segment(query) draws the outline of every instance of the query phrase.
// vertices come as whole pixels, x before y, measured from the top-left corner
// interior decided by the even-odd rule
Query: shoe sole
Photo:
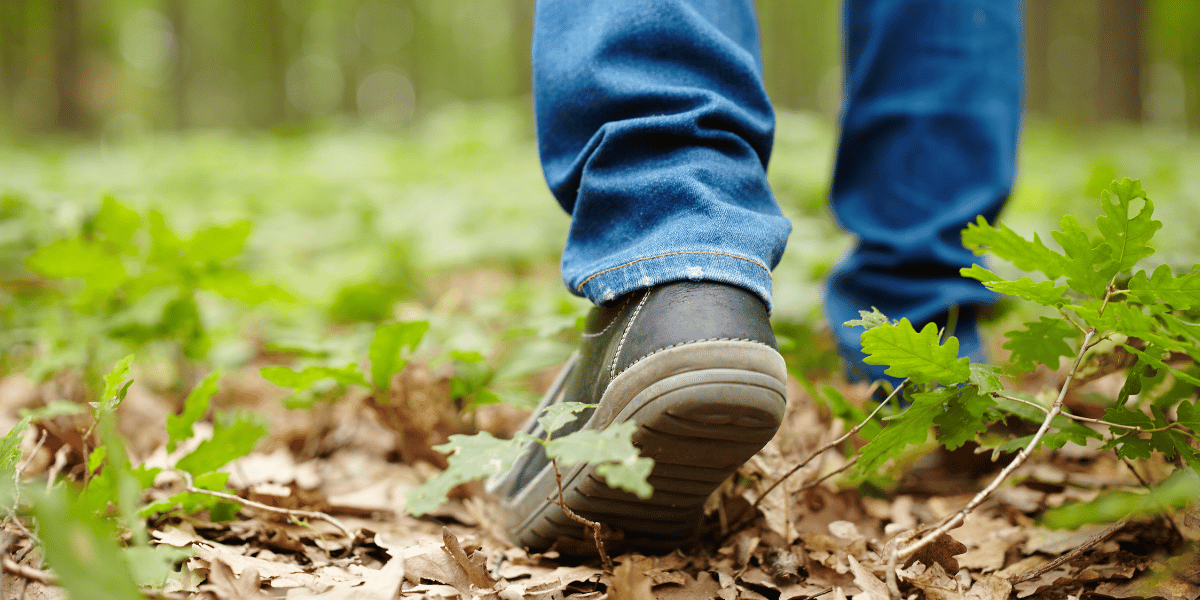
[[[706,498],[771,439],[781,424],[786,401],[786,369],[779,353],[766,345],[751,341],[722,340],[691,343],[652,354],[620,374],[609,386],[585,429],[598,429],[632,420],[639,425],[632,439],[642,455],[656,460],[648,481],[655,490],[648,500],[607,486],[592,465],[582,464],[563,469],[563,497],[567,506],[580,515],[622,531],[628,545],[650,549],[672,549],[697,537]],[[547,498],[558,496],[553,469],[547,466],[522,491],[504,503],[505,520],[514,542],[529,548],[547,548],[560,538],[590,541],[590,533]]]

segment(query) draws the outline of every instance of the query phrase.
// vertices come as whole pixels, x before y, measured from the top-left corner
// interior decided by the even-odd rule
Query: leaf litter
[[[467,426],[454,412],[445,380],[424,365],[410,365],[387,403],[364,397],[342,399],[336,411],[279,411],[278,392],[266,393],[260,381],[244,372],[226,375],[224,398],[291,421],[290,426],[274,427],[257,451],[225,467],[231,486],[247,499],[282,509],[321,511],[337,517],[359,534],[351,541],[324,520],[301,521],[246,505],[233,521],[212,522],[204,514],[150,520],[152,544],[191,552],[160,592],[163,597],[227,600],[278,598],[612,599],[617,600],[722,598],[786,600],[822,597],[873,600],[890,598],[886,575],[888,551],[967,502],[974,487],[946,493],[948,462],[909,465],[921,474],[891,496],[857,487],[838,488],[836,476],[814,486],[807,485],[845,466],[850,458],[837,448],[824,453],[749,510],[764,489],[809,454],[854,425],[830,417],[794,382],[782,432],[708,503],[704,542],[665,556],[618,555],[612,573],[604,572],[596,559],[552,551],[531,553],[506,543],[478,483],[458,486],[445,506],[420,520],[404,514],[406,493],[438,472],[444,461],[431,448]],[[958,527],[912,556],[897,572],[897,586],[905,598],[1160,598],[1193,600],[1200,596],[1200,558],[1168,555],[1167,549],[1200,541],[1200,509],[1128,523],[1073,560],[1014,585],[1009,578],[1035,570],[1095,538],[1108,527],[1099,524],[1073,531],[1045,529],[1035,520],[1041,511],[1074,499],[1089,499],[1105,488],[1134,488],[1136,481],[1121,463],[1095,447],[1045,453],[1018,471],[1012,481]],[[63,597],[60,590],[6,572],[3,598]],[[0,383],[5,407],[36,405],[44,392],[12,375]],[[35,549],[20,532],[6,531],[5,556],[17,564],[41,565]],[[73,443],[53,436],[29,461],[28,474],[51,468],[56,449]],[[165,461],[166,439],[130,448],[145,463]],[[493,411],[502,416],[479,420],[503,435],[513,431],[523,414]],[[843,396],[862,403],[869,392],[863,386],[840,385]],[[151,493],[169,496],[178,483],[161,475]],[[973,454],[974,468],[991,466],[988,453]],[[201,421],[193,445],[212,433]],[[154,404],[138,400],[126,408]]]

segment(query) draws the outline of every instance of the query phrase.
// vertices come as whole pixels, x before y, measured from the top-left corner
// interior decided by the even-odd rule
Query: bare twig
[[[751,514],[756,510],[767,495],[786,480],[817,457],[847,440],[863,428],[904,386],[907,379],[893,390],[890,395],[873,410],[866,418],[840,437],[821,446],[802,461],[794,466],[786,473],[760,494],[751,507]]]
[[[6,555],[0,562],[3,569],[5,571],[48,586],[56,585],[58,579],[53,573],[18,563]]]
[[[67,463],[67,456],[71,450],[70,446],[64,444],[55,454],[55,458],[48,471],[46,486],[47,493],[51,490],[60,472]]]
[[[1032,571],[1010,577],[1007,581],[1013,585],[1029,581],[1055,569],[1063,564],[1075,559],[1110,537],[1128,524],[1129,518],[1124,518],[1071,551]]]
[[[41,434],[33,449],[31,451],[29,455],[18,467],[16,471],[16,475],[18,479],[42,447],[47,437],[48,430],[42,429]]]
[[[886,584],[890,595],[893,600],[900,600],[902,597],[898,586],[897,575],[898,552],[899,548],[898,545],[891,549],[888,555],[888,562],[886,572]]]
[[[613,564],[604,547],[602,536],[603,524],[592,521],[576,513],[565,504],[561,475],[556,459],[552,459],[551,463],[554,470],[559,497],[547,499],[555,502],[569,518],[591,529],[596,547],[606,573],[613,573]]]
[[[282,508],[269,505],[226,493],[198,488],[193,485],[189,481],[186,488],[187,492],[207,495],[239,503],[256,509],[283,514],[293,517],[324,520],[332,525],[340,531],[350,540],[354,540],[357,536],[336,518],[324,512]]]
[[[1053,420],[1061,413],[1064,400],[1089,345],[1096,332],[1094,328],[1088,330],[1080,346],[1080,350],[1071,367],[1057,397],[1047,412],[1046,416],[1038,430],[1026,446],[1020,450],[1014,460],[1001,471],[988,486],[975,495],[965,507],[943,520],[942,524],[912,544],[893,553],[896,559],[907,558],[963,522],[970,513],[981,504],[1018,468],[1029,458],[1049,429]],[[889,566],[894,570],[895,563],[889,560]]]
[[[1060,415],[1078,422],[1090,423],[1102,426],[1121,429],[1136,433],[1155,433],[1170,430],[1174,430],[1189,436],[1200,439],[1200,434],[1191,430],[1179,423],[1171,423],[1163,427],[1149,429],[1138,426],[1125,425],[1078,415],[1062,410]],[[992,392],[994,396],[1003,398],[1036,408],[1046,414],[1049,409],[1036,403],[1017,397],[996,392]]]

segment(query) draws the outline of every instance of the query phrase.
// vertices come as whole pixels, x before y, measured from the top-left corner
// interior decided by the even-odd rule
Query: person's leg
[[[907,318],[919,328],[922,322],[944,323],[949,307],[962,307],[955,331],[962,354],[981,361],[983,354],[976,326],[976,307],[994,302],[996,296],[977,282],[960,277],[959,270],[981,260],[962,246],[960,231],[979,214],[993,220],[1007,199],[1013,182],[1023,97],[1023,42],[1020,0],[846,0],[844,4],[846,90],[841,134],[832,189],[832,209],[840,223],[859,238],[856,249],[835,268],[826,285],[826,309],[852,379],[882,379],[884,367],[861,364],[860,329],[841,326],[860,311],[877,307],[892,319]]]
[[[773,137],[774,115],[763,87],[754,9],[750,0],[538,0],[533,51],[536,124],[543,168],[552,192],[572,217],[562,265],[568,288],[597,304],[587,318],[578,355],[542,403],[579,402],[597,405],[549,435],[555,438],[573,431],[634,423],[633,442],[656,463],[648,479],[656,491],[647,499],[607,488],[588,464],[565,470],[560,488],[541,445],[533,444],[509,473],[488,483],[502,499],[507,530],[517,544],[544,548],[560,537],[584,538],[584,531],[547,498],[560,495],[571,510],[620,530],[643,546],[673,548],[696,534],[707,496],[771,439],[781,423],[786,395],[786,371],[768,321],[771,292],[770,271],[780,258],[790,229],[766,182],[765,171]],[[548,435],[532,420],[527,431],[541,439]]]
[[[688,279],[725,282],[749,289],[771,305],[770,272],[783,252],[790,229],[766,183],[766,167],[773,139],[774,114],[764,89],[755,11],[751,0],[541,0],[537,3],[533,50],[533,78],[537,133],[544,174],[553,194],[573,218],[562,261],[563,280],[570,289],[600,305],[631,291],[665,282]]]

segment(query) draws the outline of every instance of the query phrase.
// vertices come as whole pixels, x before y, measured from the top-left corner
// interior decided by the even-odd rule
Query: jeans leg
[[[791,226],[777,205],[765,175],[773,138],[774,114],[763,85],[757,25],[752,0],[537,0],[533,48],[533,83],[539,153],[549,189],[572,218],[562,263],[564,281],[571,291],[600,304],[638,288],[684,279],[719,281],[750,289],[771,306],[771,272],[783,252]]]
[[[1013,181],[1023,96],[1023,27],[1020,0],[848,0],[844,1],[846,98],[832,190],[832,211],[843,226],[858,237],[857,247],[833,272],[826,286],[826,310],[854,378],[881,378],[883,368],[861,365],[860,329],[843,327],[841,323],[874,306],[895,320],[905,316],[919,328],[921,323],[944,321],[949,306],[963,307],[956,330],[962,354],[977,360],[984,358],[975,323],[975,306],[994,303],[996,295],[974,281],[960,277],[959,269],[980,261],[978,257],[962,247],[960,231],[979,214],[994,220],[1008,197]]]

